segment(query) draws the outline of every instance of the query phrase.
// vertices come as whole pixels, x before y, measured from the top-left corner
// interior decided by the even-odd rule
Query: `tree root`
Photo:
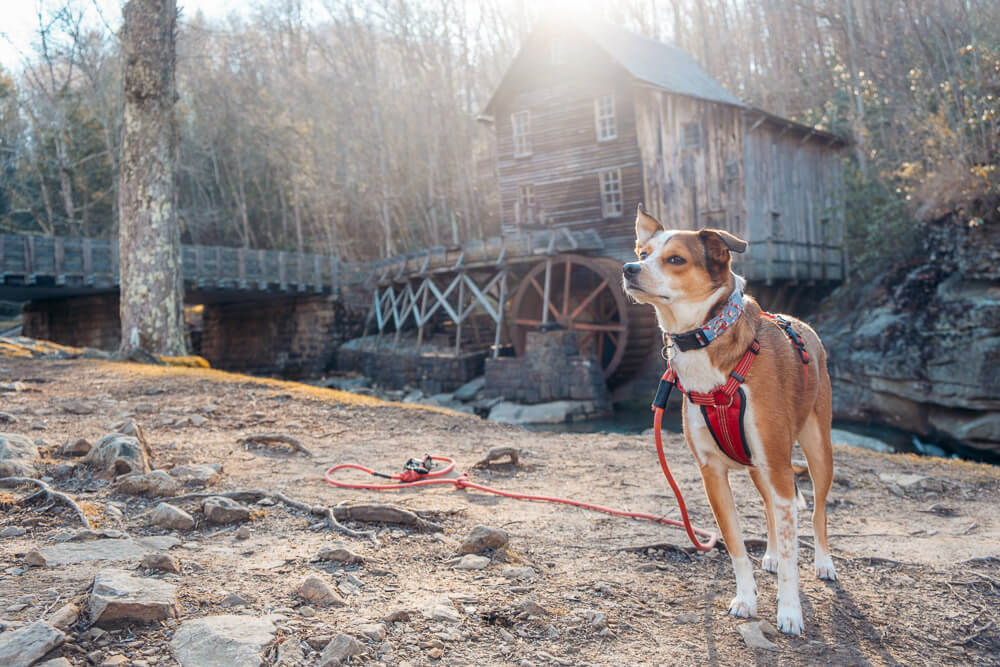
[[[240,439],[239,443],[246,447],[254,444],[266,446],[278,444],[290,446],[293,451],[297,451],[309,456],[313,456],[312,452],[306,448],[296,439],[286,434],[276,433],[263,433],[259,434],[254,434]]]
[[[340,521],[355,521],[373,523],[392,523],[411,526],[419,530],[430,531],[442,531],[443,527],[420,517],[415,513],[398,506],[389,504],[367,504],[349,505],[342,503],[333,508],[314,506],[304,502],[292,499],[279,492],[269,492],[261,490],[241,490],[237,491],[212,493],[195,493],[170,498],[169,502],[177,502],[203,500],[212,497],[224,497],[243,502],[256,502],[266,497],[272,498],[282,504],[295,509],[325,518],[330,529],[354,538],[369,538],[375,541],[375,532],[370,530],[364,531],[353,530],[341,524]]]
[[[92,529],[91,523],[80,506],[68,495],[62,492],[54,490],[46,483],[38,479],[25,477],[5,477],[0,479],[0,486],[5,487],[15,487],[27,484],[31,484],[37,486],[39,490],[19,502],[23,503],[28,501],[42,495],[53,502],[58,501],[72,509],[77,515],[83,526],[87,529]]]
[[[509,457],[509,463],[515,466],[519,464],[520,450],[513,447],[494,447],[489,450],[483,459],[475,463],[473,467],[484,467],[494,462],[498,459]]]

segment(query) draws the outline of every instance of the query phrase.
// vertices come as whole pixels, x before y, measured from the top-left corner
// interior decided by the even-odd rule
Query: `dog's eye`
[[[686,263],[686,260],[682,257],[678,255],[672,255],[666,259],[667,262],[674,265],[682,265]]]
[[[648,257],[649,253],[644,251],[639,254],[640,260],[644,260]]]

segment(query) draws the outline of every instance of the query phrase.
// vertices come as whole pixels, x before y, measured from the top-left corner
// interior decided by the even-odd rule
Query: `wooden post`
[[[767,245],[767,252],[765,276],[766,278],[766,285],[770,286],[773,285],[773,268],[775,252],[775,247],[773,237],[769,236],[766,243]]]
[[[425,277],[421,288],[423,291],[419,313],[419,323],[417,345],[418,349],[423,344],[424,332],[424,328],[426,323],[427,303],[429,290],[426,283],[431,279],[429,277]]]
[[[502,268],[502,276],[499,289],[498,314],[493,348],[492,353],[492,358],[498,358],[500,341],[501,341],[501,329],[503,322],[503,317],[505,309],[505,303],[507,280],[507,268]]]
[[[456,311],[457,316],[456,329],[455,356],[458,357],[460,351],[462,331],[462,323],[464,319],[463,309],[464,293],[465,285],[464,278],[465,274],[463,271],[460,275],[462,278],[459,283],[458,301]]]
[[[237,249],[238,267],[238,274],[239,286],[242,288],[246,288],[246,249],[242,247]]]
[[[542,324],[544,325],[548,323],[549,306],[551,293],[551,279],[552,261],[551,256],[546,259],[546,262],[543,294],[542,315]]]
[[[63,267],[65,255],[65,242],[63,237],[56,237],[54,240],[54,264],[56,280],[56,284],[62,284],[66,281],[63,275]]]

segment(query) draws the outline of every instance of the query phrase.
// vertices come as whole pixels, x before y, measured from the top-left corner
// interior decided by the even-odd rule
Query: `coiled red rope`
[[[656,408],[654,419],[654,433],[660,465],[677,499],[682,517],[682,521],[652,514],[615,509],[566,498],[519,493],[497,489],[473,482],[464,471],[456,477],[443,477],[455,469],[455,461],[449,457],[435,455],[428,458],[446,464],[442,469],[425,472],[418,472],[412,469],[389,475],[355,463],[336,464],[327,470],[324,478],[327,483],[340,488],[382,491],[394,491],[409,488],[443,485],[452,485],[457,489],[470,489],[514,499],[563,504],[612,515],[685,528],[690,541],[699,550],[708,551],[715,547],[717,540],[716,533],[692,526],[681,493],[668,468],[663,450],[661,437],[662,409]],[[342,481],[334,478],[334,473],[347,469],[359,470],[370,475],[393,480],[392,484],[368,484]],[[699,542],[696,534],[707,538],[706,542]]]

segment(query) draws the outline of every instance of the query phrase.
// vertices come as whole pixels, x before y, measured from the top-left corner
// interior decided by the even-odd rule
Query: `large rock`
[[[193,528],[195,524],[194,518],[190,514],[183,510],[167,503],[159,503],[154,509],[149,518],[150,525],[165,528],[171,530],[189,530]]]
[[[186,464],[173,467],[170,471],[172,477],[185,486],[202,487],[211,485],[218,481],[222,468],[222,464]]]
[[[140,560],[147,552],[164,552],[180,543],[175,537],[166,536],[119,539],[100,539],[77,543],[65,543],[42,547],[29,553],[26,559],[29,565],[44,567],[59,567],[100,560],[115,561]]]
[[[245,506],[229,498],[217,496],[213,496],[205,500],[202,507],[203,511],[208,522],[216,524],[230,524],[248,520],[250,517],[250,510]]]
[[[175,633],[170,645],[175,657],[183,667],[257,667],[263,663],[265,650],[274,640],[276,633],[275,620],[281,620],[281,616],[218,615],[189,620],[182,623]]]
[[[104,570],[96,575],[92,586],[89,603],[89,611],[91,623],[99,626],[113,626],[129,623],[148,623],[178,616],[179,610],[176,598],[176,586],[158,579],[137,577],[123,570]]]
[[[37,621],[23,627],[0,634],[0,665],[7,667],[28,667],[34,664],[50,651],[59,646],[66,640],[64,633],[46,622]]]
[[[333,667],[344,664],[353,656],[363,653],[363,647],[353,636],[341,633],[335,636],[326,646],[323,650],[319,658],[319,667]]]
[[[473,528],[470,534],[462,543],[459,548],[459,553],[466,554],[478,554],[490,549],[496,550],[505,547],[509,540],[509,536],[505,531],[487,526],[480,525]]]
[[[823,304],[815,323],[828,351],[835,416],[847,420],[884,423],[929,438],[957,441],[967,446],[1000,453],[1000,373],[996,373],[996,360],[1000,358],[1000,295],[996,286],[1000,278],[1000,224],[989,222],[973,229],[956,218],[925,224],[920,231],[922,247],[905,260],[887,265],[871,279],[854,281],[839,288]]]
[[[136,437],[113,433],[101,438],[84,458],[84,462],[111,476],[116,476],[134,473],[150,473],[149,463],[145,448]]]
[[[115,485],[115,490],[120,493],[150,497],[172,497],[180,494],[182,486],[166,472],[161,469],[143,474],[139,473],[128,474],[120,477]]]
[[[592,401],[584,400],[579,401],[562,400],[553,402],[524,405],[508,401],[504,401],[491,408],[488,419],[495,422],[511,424],[527,424],[562,423],[595,418],[608,413],[606,407]]]
[[[314,604],[321,605],[327,605],[341,607],[347,604],[340,595],[334,591],[327,583],[317,576],[310,576],[301,584],[297,592],[298,597]]]
[[[75,457],[84,456],[90,452],[92,448],[91,443],[84,438],[69,438],[62,446],[60,452],[63,456],[73,456]]]
[[[27,477],[35,477],[37,473],[35,463],[39,455],[37,447],[26,437],[18,434],[0,433],[0,477],[16,476]]]

